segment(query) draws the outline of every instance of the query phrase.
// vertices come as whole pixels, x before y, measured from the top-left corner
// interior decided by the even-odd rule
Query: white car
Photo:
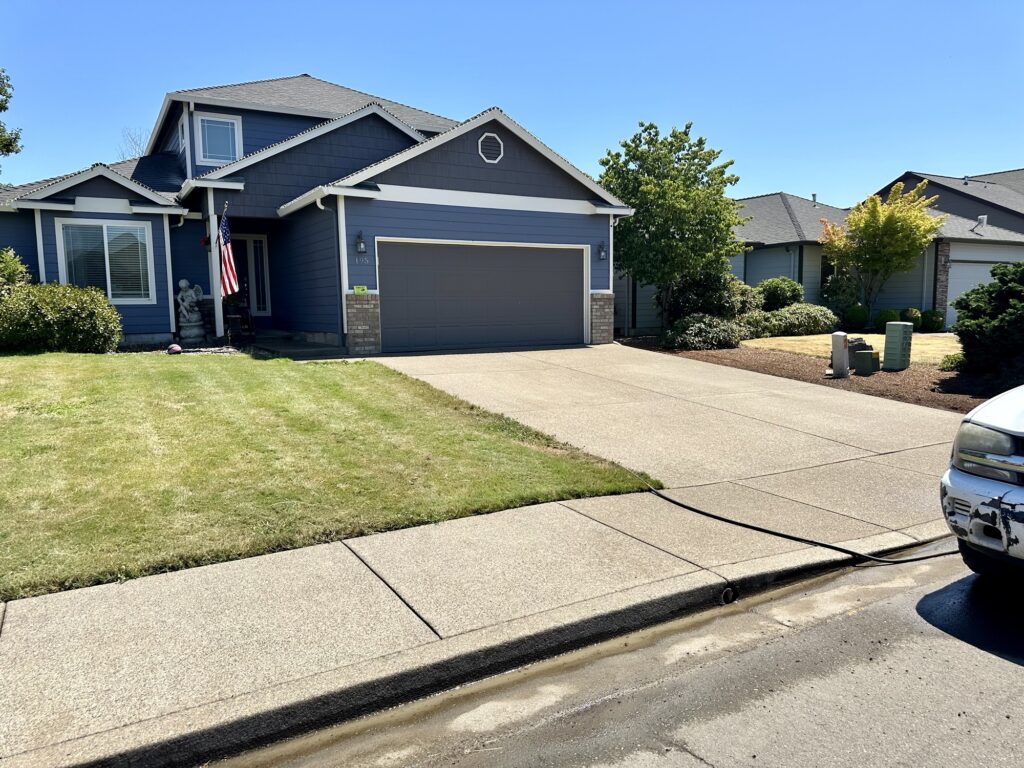
[[[942,478],[940,495],[947,524],[957,537],[961,554],[968,568],[979,574],[1005,574],[1013,568],[1024,574],[1024,385],[1006,392],[978,406],[965,417],[954,442],[950,467]]]

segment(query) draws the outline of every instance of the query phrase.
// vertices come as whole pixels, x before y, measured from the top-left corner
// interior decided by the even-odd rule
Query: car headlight
[[[968,473],[1013,483],[1018,482],[1018,471],[1024,471],[1024,464],[1014,457],[1015,440],[1012,436],[971,423],[963,423],[960,427],[954,443],[952,464],[956,467]]]

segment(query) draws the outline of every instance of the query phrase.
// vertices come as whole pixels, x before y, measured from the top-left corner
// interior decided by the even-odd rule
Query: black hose
[[[831,550],[862,560],[888,565],[918,562],[953,555],[960,554],[958,550],[949,551],[900,559],[883,558],[859,552],[836,545],[786,533],[733,519],[704,510],[674,499],[651,485],[636,473],[632,473],[648,487],[650,493],[674,505],[700,515],[722,522],[769,535],[799,543]]]

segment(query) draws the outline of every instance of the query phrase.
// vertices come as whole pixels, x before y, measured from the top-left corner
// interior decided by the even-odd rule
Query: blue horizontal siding
[[[156,297],[156,303],[149,305],[115,305],[122,317],[124,332],[128,334],[144,334],[167,333],[171,331],[168,304],[169,300],[167,279],[164,222],[163,216],[153,215],[101,214],[97,213],[79,214],[64,212],[42,211],[42,233],[48,282],[57,282],[59,278],[57,247],[56,219],[100,219],[134,223],[147,222],[151,223]]]
[[[12,213],[0,213],[0,249],[11,247],[28,268],[34,281],[39,281],[38,257],[35,230],[35,219],[33,211],[19,211]]]
[[[240,109],[226,109],[222,107],[201,105],[196,103],[195,111],[221,114],[228,116],[240,117],[242,121],[243,154],[248,154],[288,138],[324,121],[322,118]],[[197,176],[208,171],[213,170],[213,166],[202,166],[197,164],[198,150],[198,140],[194,122],[190,127],[193,175]]]
[[[599,246],[603,243],[607,247],[609,221],[607,216],[532,212],[387,202],[349,198],[345,200],[349,285],[365,285],[370,289],[377,289],[374,237],[395,237],[584,245],[591,245],[591,290],[610,290],[609,260],[598,258]],[[355,239],[360,231],[368,248],[366,254],[356,254]]]
[[[334,210],[322,211],[315,206],[310,206],[289,217],[269,243],[272,312],[274,327],[292,331],[340,333],[340,266],[337,247],[337,218]]]
[[[172,226],[170,230],[172,271],[172,288],[176,294],[178,281],[185,278],[193,285],[201,286],[205,295],[210,295],[212,288],[209,267],[209,246],[204,246],[201,241],[206,231],[205,221],[187,220],[180,228]]]

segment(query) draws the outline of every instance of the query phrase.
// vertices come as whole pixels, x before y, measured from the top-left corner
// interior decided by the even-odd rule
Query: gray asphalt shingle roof
[[[736,235],[745,242],[769,245],[803,242],[817,242],[822,232],[821,218],[836,223],[843,223],[847,214],[846,210],[783,192],[778,192],[736,200],[742,205],[740,216],[751,219],[737,229]]]
[[[983,177],[975,176],[964,177],[952,177],[911,171],[910,174],[951,188],[984,201],[1005,207],[1017,212],[1024,214],[1024,191],[1019,191],[1010,185],[1019,186],[1024,182],[1024,172],[1005,172],[1011,175],[1000,183],[991,179],[1003,174],[987,174]],[[1011,174],[1022,173],[1020,178]],[[936,194],[933,189],[930,194]]]
[[[280,108],[305,110],[330,118],[348,114],[374,102],[381,104],[400,119],[418,130],[442,132],[457,124],[455,120],[319,79],[307,74],[243,83],[179,90],[170,93],[171,98],[184,96],[197,100],[208,99],[245,102],[264,109]]]
[[[930,212],[936,216],[946,214],[947,218],[936,237],[967,241],[1024,243],[1024,234],[992,225],[980,225],[976,219],[971,219],[934,210]]]
[[[7,207],[14,200],[65,180],[99,165],[105,166],[116,173],[144,186],[167,200],[168,204],[176,204],[176,193],[180,189],[183,178],[172,153],[167,157],[167,153],[159,153],[155,155],[138,157],[112,163],[97,163],[70,173],[6,188],[0,189],[0,207]]]

